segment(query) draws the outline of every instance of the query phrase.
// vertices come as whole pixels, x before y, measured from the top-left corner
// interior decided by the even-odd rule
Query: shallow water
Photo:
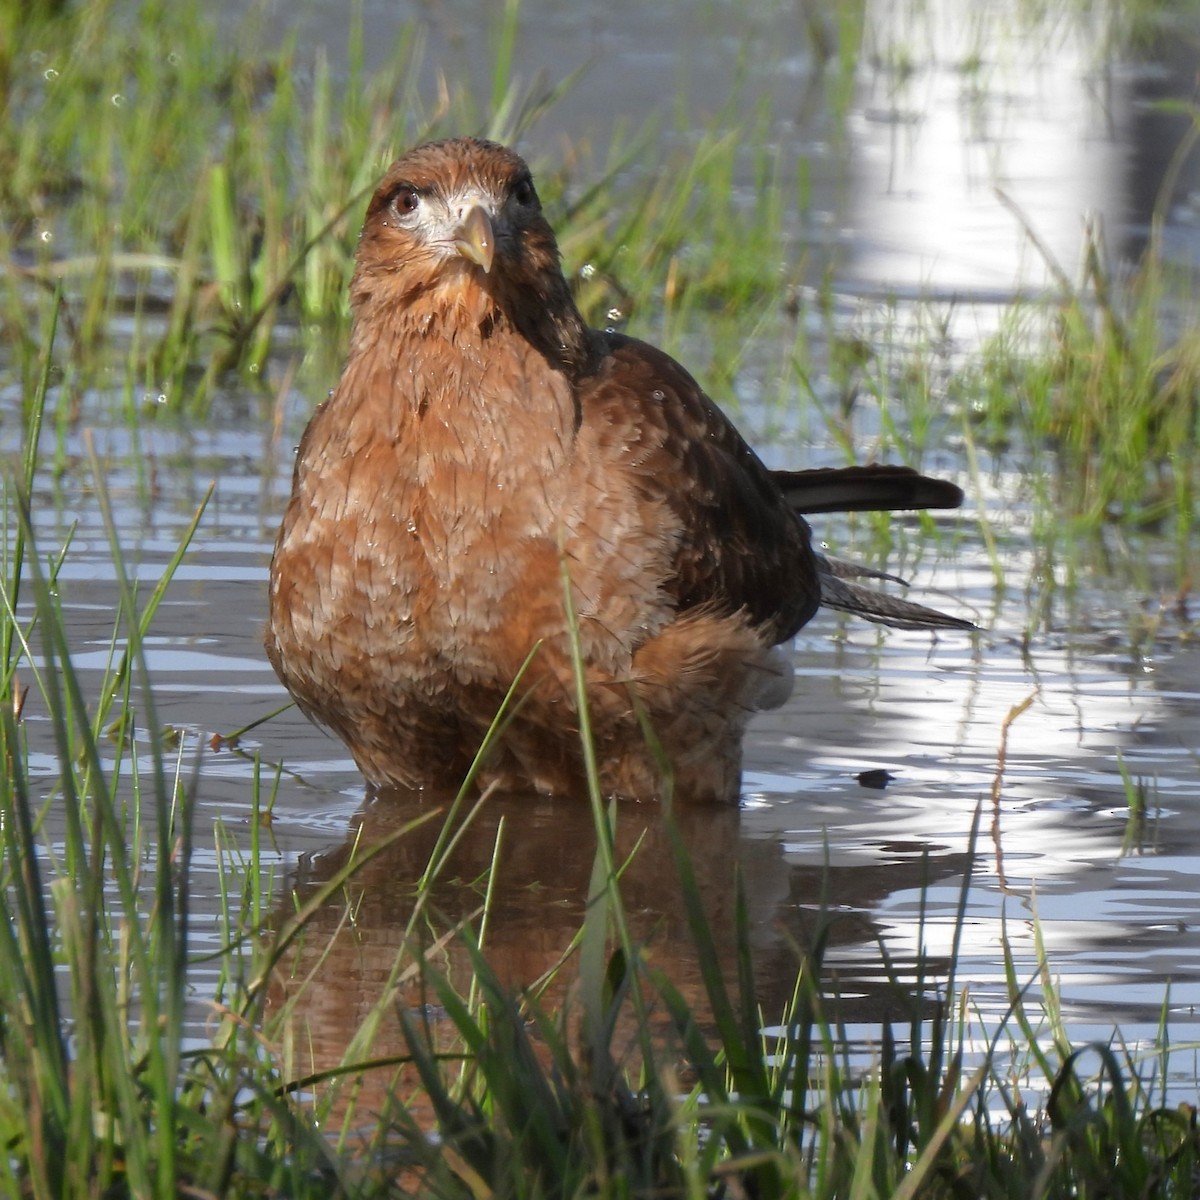
[[[791,939],[804,945],[815,928],[823,884],[837,920],[826,967],[837,974],[850,1035],[874,1042],[880,1018],[903,1019],[910,1006],[881,965],[881,940],[904,977],[923,949],[936,969],[948,954],[976,810],[983,816],[958,976],[982,1019],[996,1022],[1008,1006],[1001,938],[1006,934],[1024,980],[1036,975],[1032,917],[1037,915],[1074,1036],[1107,1038],[1114,1023],[1128,1042],[1150,1041],[1168,1000],[1172,1043],[1199,1039],[1200,932],[1194,919],[1200,847],[1200,775],[1194,739],[1200,708],[1196,650],[1163,638],[1152,661],[1132,656],[1095,592],[1096,628],[1035,636],[1022,647],[1028,603],[1019,589],[999,601],[970,510],[940,522],[957,530],[951,558],[930,553],[907,569],[921,595],[976,616],[979,637],[892,632],[821,615],[797,639],[797,690],[786,706],[756,720],[748,739],[742,811],[691,813],[685,830],[722,945],[732,937],[732,844],[745,871],[766,1012],[779,1011],[795,975]],[[97,444],[113,459],[112,484],[129,556],[148,585],[162,571],[203,490],[197,464],[218,481],[214,500],[153,628],[149,647],[160,721],[193,731],[184,756],[201,753],[194,897],[201,913],[215,907],[217,862],[207,833],[218,821],[246,842],[255,754],[283,766],[267,857],[301,888],[327,876],[362,830],[370,841],[414,814],[388,801],[364,802],[364,786],[341,746],[292,710],[245,738],[237,752],[204,748],[211,732],[228,732],[261,717],[286,699],[259,647],[270,544],[288,484],[291,454],[255,420],[219,422],[204,432],[151,425],[143,431],[143,462],[153,465],[157,493],[139,504],[134,474],[119,467],[129,449],[123,430],[97,431]],[[498,818],[506,816],[505,847],[488,939],[494,959],[513,982],[530,982],[553,964],[582,918],[592,843],[587,806],[538,801],[490,808],[455,858],[440,904],[450,916],[467,914],[482,898],[470,885],[490,863]],[[414,879],[429,855],[428,837],[408,837],[366,871],[353,936],[327,962],[310,1018],[335,1054],[347,1011],[365,1012],[392,962]],[[47,549],[78,524],[60,590],[86,684],[95,688],[108,657],[116,592],[108,549],[89,490],[67,486],[36,518]],[[667,848],[657,837],[653,806],[633,806],[620,815],[626,842],[648,825],[652,836],[626,889],[635,929],[694,998],[699,987]],[[1150,785],[1150,813],[1142,827],[1129,821],[1119,762]],[[1032,695],[1032,706],[1012,724],[998,805],[992,803],[1001,730],[1010,709]],[[855,776],[881,768],[893,777],[883,791],[862,786]],[[1008,577],[1017,579],[1027,550],[1015,541],[1005,561]],[[1180,1088],[1194,1082],[1193,1065],[1180,1059]],[[196,949],[213,935],[200,919]],[[27,717],[36,745],[39,713]]]
[[[888,567],[913,578],[917,596],[973,616],[982,632],[936,638],[818,617],[797,640],[797,691],[785,707],[757,720],[748,739],[742,811],[688,814],[686,831],[722,943],[731,936],[731,845],[744,867],[768,1014],[783,1002],[795,971],[790,939],[807,940],[819,908],[823,877],[838,919],[826,966],[838,975],[851,1039],[877,1040],[880,1017],[903,1017],[908,1001],[887,979],[878,945],[885,944],[903,977],[923,949],[938,964],[948,953],[977,811],[981,822],[958,975],[987,1034],[1007,1011],[1003,938],[1037,996],[1033,916],[1037,915],[1073,1037],[1150,1042],[1165,1008],[1171,1042],[1200,1041],[1195,1005],[1200,997],[1200,762],[1200,658],[1170,613],[1140,654],[1129,648],[1130,598],[1113,579],[1084,579],[1074,605],[1059,604],[1048,631],[1026,636],[1038,568],[1022,513],[1019,462],[989,474],[983,503],[1000,530],[1001,594],[972,507],[938,521],[943,537],[925,541],[906,517]],[[866,60],[841,145],[825,140],[834,118],[812,102],[810,52],[768,54],[747,88],[769,93],[782,112],[777,133],[809,157],[817,200],[793,232],[835,262],[843,301],[884,292],[971,297],[954,315],[983,329],[1018,288],[1041,286],[1046,271],[990,185],[1004,182],[1052,250],[1072,269],[1083,209],[1105,210],[1115,252],[1136,248],[1145,226],[1146,162],[1163,161],[1166,136],[1139,105],[1139,86],[1164,74],[1088,61],[1082,42],[1049,38],[1025,70],[1017,70],[991,32],[940,25],[917,69],[899,82],[881,48],[901,40],[869,6],[875,58]],[[268,558],[290,477],[292,450],[314,398],[288,394],[279,437],[267,401],[230,397],[201,428],[151,418],[135,442],[119,418],[117,397],[88,395],[62,486],[39,492],[35,519],[47,550],[77,528],[60,592],[86,679],[94,684],[107,661],[116,592],[109,552],[86,475],[84,426],[94,430],[129,558],[147,582],[162,570],[211,479],[217,487],[191,551],[156,620],[149,648],[161,721],[195,732],[185,751],[201,753],[196,904],[214,908],[216,859],[206,832],[216,821],[244,834],[255,762],[283,763],[269,853],[299,888],[328,875],[359,831],[384,832],[410,813],[386,802],[365,803],[363,785],[342,747],[292,710],[245,738],[237,751],[202,749],[210,735],[252,723],[286,699],[260,649]],[[564,65],[565,45],[595,55],[599,66],[535,136],[548,153],[558,137],[604,139],[612,109],[595,92],[597,69],[617,69],[630,111],[663,103],[664,80],[727,91],[731,47],[781,44],[767,17],[748,32],[733,6],[704,5],[713,22],[667,21],[652,6],[610,6],[586,20],[528,2],[522,53]],[[499,815],[506,816],[504,857],[489,935],[491,951],[510,979],[527,982],[552,964],[579,922],[591,852],[587,813],[566,805],[534,802],[485,814],[463,848],[443,903],[467,912],[479,899],[470,882],[489,861]],[[415,835],[369,868],[353,935],[329,960],[310,1018],[330,1055],[387,972],[424,845]],[[688,992],[697,988],[673,875],[654,832],[628,884],[634,923]],[[840,451],[818,428],[811,448],[793,445],[797,431],[762,449],[772,462],[838,463]],[[964,104],[963,40],[997,50],[975,110]],[[755,410],[753,379],[739,381],[740,420],[754,440],[782,426],[779,413]],[[1149,789],[1146,821],[1130,821],[1121,765]],[[1190,261],[1197,242],[1186,205],[1169,228],[1180,260]],[[967,477],[964,458],[950,445],[923,466]],[[1196,1064],[1180,1053],[1173,1076],[1181,1096],[1194,1094]],[[827,526],[838,547],[870,552],[871,537]],[[1029,696],[1032,705],[1011,723],[1000,785],[997,753],[1007,715]],[[655,821],[650,806],[621,813],[628,835]],[[862,786],[856,776],[880,768],[894,777],[883,791]],[[471,57],[487,50],[469,39],[441,47]],[[366,7],[369,21],[394,21],[394,6]],[[975,343],[961,330],[955,353],[968,357]],[[720,104],[695,108],[698,126]],[[27,716],[35,746],[42,717]]]

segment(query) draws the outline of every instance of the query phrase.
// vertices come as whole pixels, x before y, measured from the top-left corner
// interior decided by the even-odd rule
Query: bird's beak
[[[483,268],[485,273],[489,273],[495,257],[495,235],[492,219],[484,207],[475,204],[468,212],[455,231],[454,246],[460,255]]]

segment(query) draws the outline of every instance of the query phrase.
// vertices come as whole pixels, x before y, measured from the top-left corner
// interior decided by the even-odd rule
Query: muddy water
[[[939,521],[943,536],[929,541],[905,518],[889,564],[935,600],[978,621],[978,638],[887,632],[821,615],[797,640],[795,696],[751,729],[741,812],[690,814],[685,829],[722,946],[731,939],[731,847],[744,867],[768,1014],[783,1000],[795,972],[790,940],[805,941],[815,927],[824,877],[837,921],[827,964],[843,989],[850,1038],[872,1041],[882,1016],[903,1017],[910,1003],[883,970],[882,942],[903,977],[923,950],[937,966],[948,952],[977,810],[981,827],[958,976],[990,1033],[1007,1007],[1001,937],[1009,939],[1022,981],[1035,977],[1033,917],[1038,916],[1072,1036],[1150,1040],[1164,1009],[1173,1043],[1200,1037],[1200,857],[1200,661],[1169,614],[1139,654],[1130,649],[1129,616],[1135,600],[1119,579],[1085,578],[1077,603],[1057,609],[1048,631],[1026,636],[1030,605],[1040,591],[1025,519],[1010,497],[1021,495],[1021,463],[1015,454],[989,475],[985,503],[1001,534],[997,553],[1007,587],[999,591],[973,508]],[[1046,264],[991,187],[1002,182],[1051,252],[1073,271],[1083,211],[1103,212],[1115,254],[1137,249],[1147,221],[1148,174],[1162,167],[1174,138],[1142,105],[1148,87],[1169,89],[1170,63],[1120,68],[1093,57],[1094,42],[1058,32],[1025,57],[990,24],[950,22],[960,6],[914,5],[902,30],[889,23],[900,5],[868,6],[868,50],[844,127],[834,115],[794,10],[746,23],[738,6],[711,3],[701,15],[662,16],[668,6],[613,5],[584,19],[560,6],[526,4],[520,66],[566,70],[580,54],[595,60],[582,85],[529,140],[547,154],[564,136],[603,143],[615,118],[612,78],[630,112],[668,112],[674,88],[689,96],[697,127],[714,118],[734,84],[774,105],[777,139],[812,171],[814,204],[794,217],[793,237],[834,266],[847,312],[863,294],[956,296],[963,325],[987,327],[1014,290],[1042,286]],[[200,754],[197,904],[215,905],[215,860],[206,831],[217,821],[244,837],[254,760],[283,765],[269,855],[301,890],[329,875],[362,827],[370,837],[413,815],[395,804],[369,800],[344,749],[292,710],[254,733],[237,752],[203,750],[209,734],[248,724],[285,700],[260,648],[268,554],[291,474],[291,450],[315,397],[291,395],[278,439],[267,403],[233,396],[203,428],[149,421],[136,444],[119,421],[117,397],[88,396],[84,416],[106,462],[128,554],[145,580],[161,571],[210,478],[217,489],[194,546],[154,626],[151,653],[161,720],[195,732],[187,750]],[[591,844],[585,813],[568,805],[533,802],[486,812],[462,848],[441,902],[451,915],[473,908],[501,815],[507,819],[490,946],[507,977],[526,983],[553,962],[580,919]],[[425,846],[418,834],[369,869],[354,930],[327,961],[311,1009],[316,1047],[331,1056],[386,974]],[[79,525],[61,591],[85,674],[104,668],[116,589],[105,540],[82,466],[38,496],[37,522],[48,546]],[[687,991],[696,987],[676,886],[651,810],[633,807],[621,814],[622,837],[652,830],[628,884],[634,926]],[[838,463],[841,454],[818,423],[802,445],[761,442],[780,415],[755,410],[754,354],[738,387],[743,425],[773,462]],[[481,70],[488,51],[465,7],[439,6],[430,23],[431,49]],[[1197,244],[1186,203],[1169,228],[1179,260],[1190,260]],[[382,45],[396,6],[367,4],[368,46]],[[1130,821],[1121,764],[1149,795],[1147,819]],[[923,465],[967,477],[965,460],[949,445]],[[1006,717],[1029,697],[1031,705],[1010,724],[1002,777],[997,756]],[[1179,1094],[1194,1092],[1195,1065],[1178,1057]],[[837,524],[818,530],[846,551],[857,539]],[[864,786],[858,776],[883,769],[892,779],[882,791]],[[762,66],[738,83],[737,49]],[[314,5],[312,37],[333,21]],[[1135,553],[1153,562],[1160,549],[1143,541]],[[68,449],[83,457],[82,430],[74,431]],[[893,65],[919,45],[913,69]],[[964,331],[956,351],[968,357],[974,344]]]

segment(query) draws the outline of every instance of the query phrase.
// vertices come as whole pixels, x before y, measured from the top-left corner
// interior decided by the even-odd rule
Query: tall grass
[[[1135,273],[1121,280],[1112,276],[1101,229],[1088,227],[1081,280],[1075,281],[1045,252],[1060,294],[1056,304],[1034,308],[1014,304],[1000,333],[986,346],[978,368],[970,374],[979,390],[974,407],[984,442],[1018,437],[1023,446],[1051,449],[1057,469],[1047,473],[1059,488],[1057,498],[1089,526],[1117,520],[1133,526],[1163,526],[1186,538],[1193,526],[1200,416],[1195,399],[1200,382],[1200,343],[1189,277],[1164,259],[1162,247],[1163,212],[1158,212],[1146,251]],[[1177,166],[1191,153],[1197,141],[1195,129],[1178,151]],[[1163,196],[1172,194],[1174,175],[1164,183]]]
[[[71,8],[53,21],[27,21],[13,30],[0,155],[8,182],[0,197],[5,220],[11,313],[28,313],[24,326],[36,342],[37,288],[64,280],[72,317],[71,362],[80,370],[104,365],[116,315],[132,312],[147,354],[136,366],[145,385],[178,406],[205,393],[182,383],[199,366],[215,377],[228,370],[261,373],[283,302],[288,302],[291,321],[338,323],[356,213],[347,217],[390,152],[412,131],[395,125],[390,112],[417,112],[408,88],[416,47],[402,39],[388,73],[368,80],[354,73],[339,90],[318,55],[306,96],[297,92],[309,69],[292,38],[271,54],[245,55],[198,5],[146,3],[132,8],[104,0]]]

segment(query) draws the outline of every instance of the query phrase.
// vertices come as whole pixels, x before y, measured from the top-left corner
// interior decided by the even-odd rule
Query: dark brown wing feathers
[[[810,530],[799,514],[958,507],[964,494],[952,483],[924,476],[909,467],[881,464],[793,471],[769,471],[729,421],[680,365],[658,349],[632,338],[612,333],[598,336],[602,347],[597,371],[578,384],[582,420],[599,422],[624,442],[622,460],[642,477],[647,494],[665,498],[680,527],[675,576],[666,586],[682,612],[701,606],[720,613],[745,612],[773,643],[791,638],[822,605],[902,628],[973,628],[971,623],[849,581],[852,574],[899,582],[896,578],[812,554]]]
[[[790,638],[814,613],[820,602],[820,585],[812,568],[809,529],[793,512],[771,475],[730,422],[679,363],[648,344],[616,334],[604,335],[607,351],[595,374],[579,382],[579,392],[584,421],[607,422],[625,442],[623,461],[643,479],[646,490],[665,499],[680,528],[675,575],[667,587],[681,610],[704,606],[723,613],[743,611],[775,642]]]

